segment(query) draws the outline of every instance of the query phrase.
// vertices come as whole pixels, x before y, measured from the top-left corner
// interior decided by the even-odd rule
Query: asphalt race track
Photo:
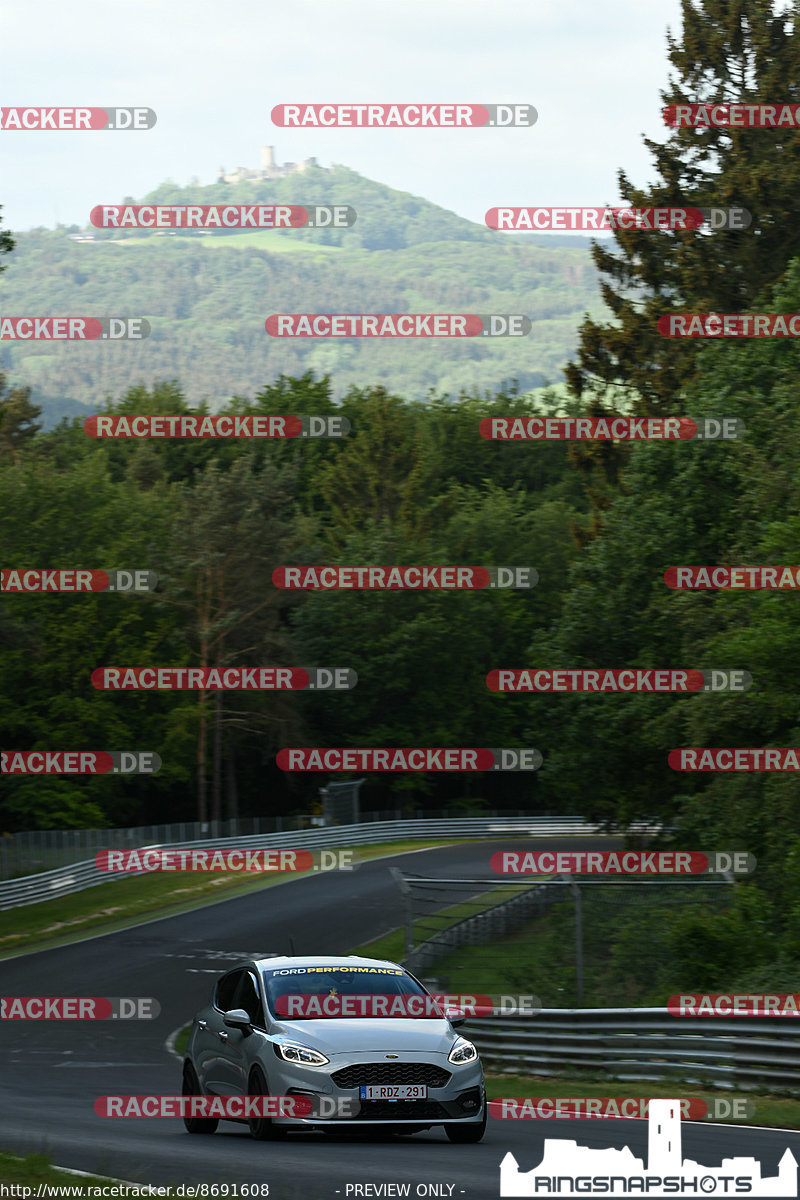
[[[573,1139],[586,1147],[629,1146],[634,1154],[647,1160],[647,1124],[639,1121],[490,1121],[480,1145],[453,1146],[439,1129],[403,1138],[294,1134],[277,1144],[252,1141],[246,1127],[223,1122],[212,1137],[191,1136],[178,1119],[103,1119],[93,1113],[94,1098],[106,1094],[177,1094],[181,1085],[181,1064],[164,1048],[167,1037],[206,1003],[215,977],[247,954],[288,953],[291,935],[295,954],[342,953],[401,924],[402,906],[389,864],[420,874],[489,876],[489,854],[498,849],[531,848],[529,840],[466,843],[365,863],[352,873],[334,872],[296,880],[188,913],[63,947],[0,962],[0,994],[7,996],[154,996],[162,1006],[158,1020],[115,1022],[8,1021],[0,1023],[0,1147],[17,1154],[45,1150],[57,1164],[148,1184],[270,1184],[269,1196],[281,1200],[326,1200],[399,1195],[498,1200],[499,1163],[509,1149],[524,1171],[540,1164],[544,1137]],[[683,1123],[683,1154],[711,1168],[728,1156],[754,1156],[766,1176],[777,1174],[778,1160],[789,1146],[800,1162],[800,1133]],[[537,840],[536,849],[599,847],[593,840]],[[624,1094],[624,1084],[614,1083],[608,1094]],[[408,1192],[384,1186],[410,1184]],[[352,1185],[374,1185],[355,1192]]]

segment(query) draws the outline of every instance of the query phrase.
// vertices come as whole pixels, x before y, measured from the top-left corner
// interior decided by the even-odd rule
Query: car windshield
[[[272,1012],[280,1017],[290,1015],[292,1020],[310,1020],[329,1019],[343,1015],[354,1015],[337,1011],[337,1007],[329,1003],[321,1010],[321,1002],[331,997],[389,997],[424,996],[428,994],[419,983],[400,969],[375,968],[376,974],[372,974],[370,968],[320,967],[269,970],[263,970],[267,1001]],[[293,1004],[288,1015],[286,1009],[286,997],[307,997],[305,1006]],[[299,1011],[303,1007],[310,1007],[310,1012]],[[408,1013],[409,1017],[423,1014]]]

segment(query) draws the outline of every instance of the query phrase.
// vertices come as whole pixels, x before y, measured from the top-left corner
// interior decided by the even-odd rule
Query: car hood
[[[273,1036],[284,1036],[330,1055],[365,1052],[391,1053],[396,1052],[416,1052],[448,1054],[457,1037],[445,1019],[371,1018],[360,1019],[338,1018],[280,1023],[273,1028]]]

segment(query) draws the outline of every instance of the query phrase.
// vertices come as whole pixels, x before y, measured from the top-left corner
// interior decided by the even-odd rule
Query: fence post
[[[576,990],[577,1002],[579,1006],[583,1004],[584,986],[583,943],[582,916],[582,897],[579,885],[568,875],[563,877],[568,880],[573,894],[575,907],[575,947],[576,969]]]

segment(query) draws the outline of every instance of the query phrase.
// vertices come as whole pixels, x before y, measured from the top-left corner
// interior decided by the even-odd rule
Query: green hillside
[[[432,388],[449,394],[495,388],[514,378],[525,391],[560,379],[562,366],[575,349],[577,329],[585,312],[604,313],[586,240],[554,245],[541,238],[511,238],[485,229],[424,201],[338,168],[329,172],[316,168],[277,182],[180,188],[166,183],[144,199],[149,202],[244,203],[274,201],[352,204],[359,216],[352,229],[177,234],[95,231],[95,241],[72,241],[67,229],[19,234],[0,285],[2,315],[145,316],[153,328],[148,340],[137,342],[49,343],[3,342],[1,367],[10,383],[30,385],[47,425],[124,393],[131,386],[178,378],[191,405],[207,399],[213,407],[233,394],[249,397],[282,374],[298,376],[309,370],[334,376],[336,398],[366,379],[420,399]],[[527,338],[469,339],[276,339],[264,332],[265,317],[276,312],[407,312],[525,313],[535,324]]]

